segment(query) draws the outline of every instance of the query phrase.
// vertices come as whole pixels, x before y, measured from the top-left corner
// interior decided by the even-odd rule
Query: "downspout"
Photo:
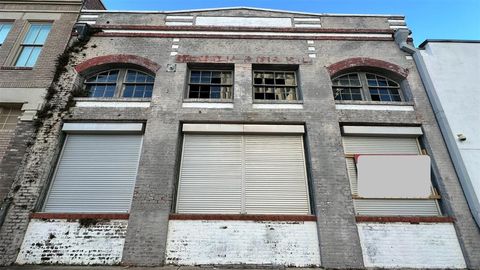
[[[428,72],[428,70],[419,50],[406,42],[411,30],[406,29],[398,29],[394,35],[395,41],[402,51],[406,52],[412,55],[433,110],[436,119],[439,125],[440,129],[448,150],[453,164],[471,212],[475,220],[478,227],[480,227],[480,201],[475,192],[470,177],[464,164],[454,136],[453,135],[439,98],[436,92],[431,78]]]

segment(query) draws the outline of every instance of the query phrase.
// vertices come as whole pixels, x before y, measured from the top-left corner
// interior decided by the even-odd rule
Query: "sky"
[[[208,8],[242,6],[276,9],[317,13],[384,14],[405,15],[407,24],[413,33],[414,42],[417,46],[426,39],[455,39],[480,40],[480,0],[102,0],[109,10],[150,10],[161,11]]]

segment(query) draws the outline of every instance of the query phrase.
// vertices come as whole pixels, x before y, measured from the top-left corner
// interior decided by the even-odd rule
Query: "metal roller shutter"
[[[237,214],[241,212],[242,198],[242,137],[237,135],[185,135],[183,149],[177,203],[177,212],[182,213],[224,213]]]
[[[53,181],[45,202],[44,211],[65,213],[70,212],[101,212],[105,213],[128,212],[130,208],[137,171],[142,141],[142,135],[91,135],[69,134],[66,139]]]
[[[441,213],[436,200],[420,199],[369,199],[354,199],[355,210],[357,215],[395,216],[399,215],[416,216],[430,216],[441,215]],[[344,150],[346,155],[359,154],[412,154],[417,155],[421,153],[417,139],[413,137],[406,138],[402,137],[398,138],[390,137],[378,137],[344,136],[343,139]],[[353,157],[347,157],[346,162],[347,170],[351,187],[352,194],[357,196],[357,171],[355,161]]]
[[[219,213],[236,214],[240,213],[257,214],[309,214],[309,207],[307,183],[303,145],[303,140],[301,136],[251,135],[209,135],[185,134],[177,200],[177,213]]]
[[[245,136],[245,205],[246,212],[254,214],[260,213],[265,214],[309,214],[309,208],[306,173],[303,144],[303,140],[301,136]]]

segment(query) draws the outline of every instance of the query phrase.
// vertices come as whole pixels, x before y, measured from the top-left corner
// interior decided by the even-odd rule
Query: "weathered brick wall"
[[[83,221],[59,219],[51,220],[32,219],[29,224],[18,256],[16,260],[16,264],[56,264],[89,265],[97,264],[110,265],[117,264],[121,261],[124,242],[128,221],[126,220],[98,220],[100,221],[88,220]]]
[[[442,269],[459,268],[465,268],[466,266],[453,224],[445,223],[416,224],[404,223],[389,223],[385,224],[377,223],[359,223],[358,226],[364,260],[366,267],[397,268],[405,267],[412,268],[438,268]]]
[[[224,265],[237,264],[290,266],[303,267],[320,265],[319,245],[317,236],[316,222],[300,221],[232,221],[210,220],[170,220],[169,225],[166,252],[166,263],[182,265]]]

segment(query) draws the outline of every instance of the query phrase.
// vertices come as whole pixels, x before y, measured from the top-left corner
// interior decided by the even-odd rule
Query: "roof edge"
[[[472,40],[454,39],[426,39],[418,46],[421,50],[422,49],[429,43],[480,43],[480,40]]]
[[[273,9],[261,8],[241,6],[237,6],[233,7],[210,8],[198,9],[177,10],[165,11],[159,11],[137,10],[84,10],[83,12],[121,13],[141,13],[164,14],[170,14],[190,12],[214,11],[225,10],[243,9],[259,11],[275,12],[295,14],[303,15],[322,16],[347,16],[370,17],[400,17],[404,18],[404,15],[394,14],[351,14],[329,13],[315,13],[298,11],[294,11]]]

